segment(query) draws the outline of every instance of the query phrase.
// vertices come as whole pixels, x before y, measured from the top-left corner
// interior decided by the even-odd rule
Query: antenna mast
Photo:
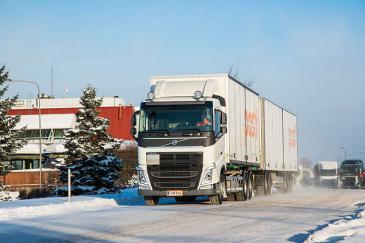
[[[51,81],[50,79],[51,83],[51,96],[54,97],[54,92],[53,77],[53,68],[51,65],[50,70],[50,77]]]

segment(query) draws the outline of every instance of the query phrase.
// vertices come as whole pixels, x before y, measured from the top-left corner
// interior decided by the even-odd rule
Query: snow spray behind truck
[[[132,133],[138,143],[138,160],[139,194],[144,196],[146,205],[157,205],[160,197],[174,197],[178,201],[192,201],[198,196],[208,196],[210,204],[221,204],[223,199],[240,200],[248,200],[252,198],[254,189],[265,194],[270,194],[274,185],[285,191],[291,190],[297,170],[297,135],[296,116],[266,99],[228,74],[219,74],[215,75],[192,75],[151,77],[151,88],[146,100],[141,103],[140,110],[134,114]]]

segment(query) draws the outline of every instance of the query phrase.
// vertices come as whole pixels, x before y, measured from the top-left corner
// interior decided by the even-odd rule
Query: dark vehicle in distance
[[[342,162],[340,169],[340,179],[341,187],[344,188],[361,188],[365,186],[365,172],[364,165],[363,161],[359,160],[346,160]]]

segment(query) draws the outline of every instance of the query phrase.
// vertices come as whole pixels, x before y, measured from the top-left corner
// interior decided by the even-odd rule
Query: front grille
[[[167,190],[171,189],[190,190],[196,190],[198,186],[202,171],[203,163],[203,153],[159,153],[160,157],[160,165],[148,165],[147,169],[151,184],[154,190]]]
[[[346,187],[350,187],[355,186],[355,177],[345,177],[343,178],[342,179],[342,185]]]

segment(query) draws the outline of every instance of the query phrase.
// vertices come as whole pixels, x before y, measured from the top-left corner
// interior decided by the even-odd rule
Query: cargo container
[[[200,75],[166,76],[152,77],[150,81],[151,87],[146,100],[141,103],[140,110],[134,114],[132,133],[138,143],[138,159],[139,193],[144,196],[147,205],[156,205],[160,197],[175,197],[177,201],[193,200],[198,196],[208,196],[211,204],[220,204],[224,199],[231,200],[246,200],[251,199],[255,191],[270,194],[274,185],[287,192],[291,189],[297,169],[297,137],[296,116],[262,97],[257,93],[226,73],[215,75]]]

